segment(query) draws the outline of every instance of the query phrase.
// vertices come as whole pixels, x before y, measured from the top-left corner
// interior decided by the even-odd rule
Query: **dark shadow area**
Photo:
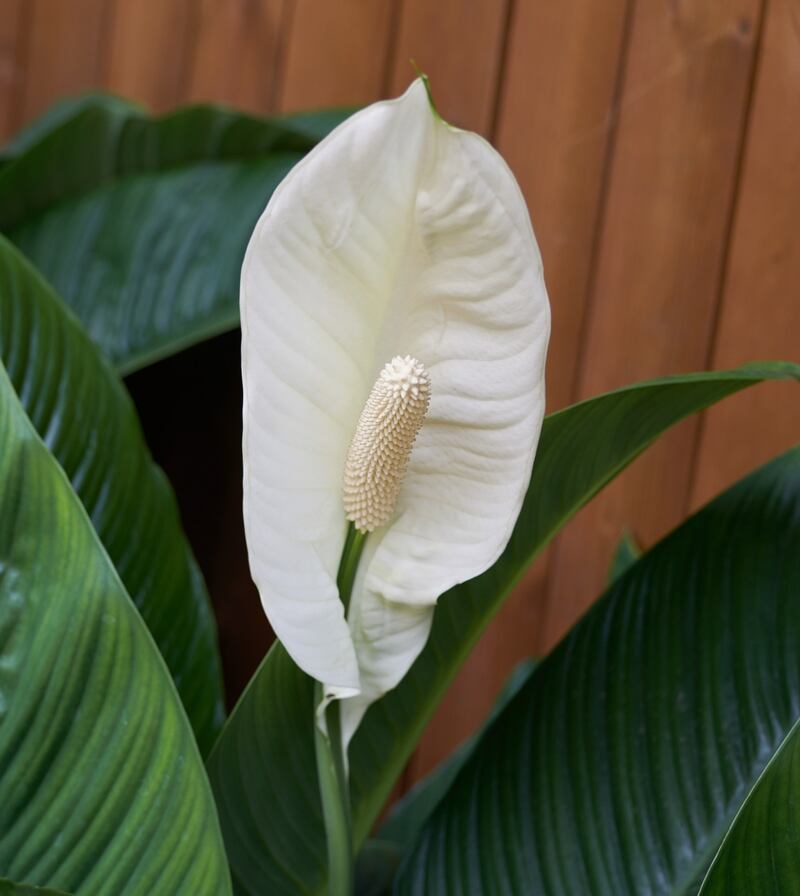
[[[232,707],[274,638],[249,574],[241,511],[242,496],[240,334],[238,330],[204,343],[128,376],[126,383],[137,406],[146,439],[157,463],[163,468],[176,493],[185,530],[204,575],[216,612],[228,705]]]

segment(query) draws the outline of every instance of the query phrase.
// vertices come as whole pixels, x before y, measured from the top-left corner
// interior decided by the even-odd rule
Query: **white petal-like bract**
[[[509,539],[527,487],[544,410],[544,363],[549,331],[549,309],[538,250],[520,189],[500,156],[479,136],[450,127],[434,114],[420,79],[398,100],[374,104],[348,119],[291,171],[272,197],[251,238],[242,272],[241,297],[244,399],[244,511],[251,570],[273,628],[299,666],[324,684],[328,696],[343,698],[345,732],[349,737],[368,704],[396,685],[424,646],[437,598],[454,585],[486,570],[499,556]],[[346,619],[336,586],[336,573],[347,529],[342,494],[346,456],[365,402],[383,366],[396,356],[418,358],[430,377],[430,404],[413,449],[391,519],[368,535]]]

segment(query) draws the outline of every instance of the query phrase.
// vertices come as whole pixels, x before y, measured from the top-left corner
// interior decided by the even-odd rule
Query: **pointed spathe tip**
[[[431,89],[429,77],[419,66],[413,58],[408,61],[416,73],[419,81],[421,81],[425,89],[430,108],[435,118],[445,124],[448,124],[442,117],[438,110],[434,101]]]

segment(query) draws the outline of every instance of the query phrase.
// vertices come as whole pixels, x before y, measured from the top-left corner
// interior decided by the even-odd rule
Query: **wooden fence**
[[[220,101],[260,113],[370,101],[402,91],[412,78],[411,57],[429,74],[438,106],[446,119],[485,134],[508,160],[527,197],[543,254],[554,324],[548,369],[549,409],[643,378],[773,357],[799,359],[800,315],[800,4],[796,0],[322,0],[0,0],[0,135],[9,133],[62,95],[100,87],[134,97],[161,111],[195,98]],[[429,727],[409,771],[410,780],[429,768],[480,722],[508,670],[521,657],[546,651],[602,589],[611,552],[625,526],[647,547],[692,509],[752,467],[800,438],[798,391],[785,384],[759,387],[673,430],[573,521],[534,568],[487,632]]]

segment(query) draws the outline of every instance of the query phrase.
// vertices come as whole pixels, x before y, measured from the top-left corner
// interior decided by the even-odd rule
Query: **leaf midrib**
[[[789,727],[786,733],[775,748],[770,751],[761,769],[755,777],[745,796],[739,803],[718,844],[706,866],[699,890],[689,896],[701,896],[709,879],[718,857],[721,853],[725,843],[735,827],[738,819],[744,811],[771,767],[779,758],[800,730],[800,716]]]

